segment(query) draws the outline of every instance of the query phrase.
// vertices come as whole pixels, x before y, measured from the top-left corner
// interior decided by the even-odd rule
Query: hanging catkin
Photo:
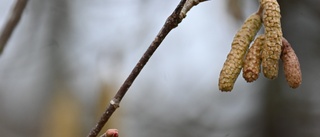
[[[300,65],[298,58],[295,53],[290,44],[284,37],[283,39],[283,43],[282,50],[281,59],[283,63],[284,71],[285,75],[288,85],[292,88],[298,88],[302,81],[302,76],[301,72]]]
[[[243,64],[244,56],[248,48],[248,47],[254,38],[256,34],[260,28],[262,23],[261,24],[261,19],[260,15],[256,14],[253,14],[245,21],[241,28],[236,34],[234,38],[232,43],[231,50],[228,55],[226,60],[220,73],[219,82],[219,89],[222,91],[231,91],[236,80],[242,68]]]
[[[280,58],[282,41],[282,37],[281,22],[280,7],[277,1],[275,0],[260,0],[260,4],[263,8],[263,22],[265,30],[265,40],[264,45],[262,49],[262,67],[264,76],[270,79],[274,79],[277,77],[278,73],[278,68],[279,64],[278,63]]]
[[[261,59],[261,50],[264,43],[264,39],[265,39],[263,34],[261,35],[260,35],[255,39],[253,43],[249,49],[247,53],[244,61],[243,72],[243,78],[248,82],[252,82],[258,79],[260,71]]]

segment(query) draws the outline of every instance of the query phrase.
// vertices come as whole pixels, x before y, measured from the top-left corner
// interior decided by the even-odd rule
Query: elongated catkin
[[[255,39],[253,43],[249,49],[247,53],[244,61],[243,72],[243,78],[248,82],[252,82],[258,79],[260,71],[261,59],[261,50],[264,43],[265,36],[263,34],[261,35],[260,35]]]
[[[284,37],[282,41],[283,43],[282,50],[281,59],[283,63],[284,71],[287,83],[292,88],[298,88],[302,81],[302,75],[298,58],[290,44]]]
[[[260,4],[263,8],[263,20],[265,31],[265,42],[262,51],[262,67],[264,76],[270,79],[274,79],[277,77],[278,73],[279,62],[281,51],[282,39],[281,20],[280,7],[277,1],[278,0],[260,0]]]
[[[244,23],[241,28],[236,34],[234,38],[232,43],[231,50],[228,55],[226,60],[220,73],[219,82],[218,86],[221,91],[231,91],[233,88],[235,82],[241,70],[242,69],[244,56],[248,48],[248,47],[254,38],[256,34],[259,30],[261,26],[262,23],[260,15],[256,14],[252,14]]]

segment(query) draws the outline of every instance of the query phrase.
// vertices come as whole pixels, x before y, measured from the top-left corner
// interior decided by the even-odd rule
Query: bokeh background
[[[288,136],[293,137],[318,137],[320,133],[320,91],[320,61],[320,26],[320,1],[310,0],[279,0],[282,12],[282,24],[284,36],[289,40],[299,58],[303,75],[303,83],[298,89],[290,89],[286,83],[282,69],[277,80],[269,80],[261,76],[255,83],[246,83],[240,75],[232,92],[228,93],[223,93],[218,90],[218,77],[224,61],[229,51],[233,36],[246,18],[258,9],[258,0],[212,0],[200,4],[192,9],[180,25],[170,33],[142,71],[124,98],[119,109],[115,112],[106,128],[116,128],[120,130],[120,136],[127,137],[175,137],[179,136],[190,137],[280,137]],[[86,136],[90,130],[96,123],[110,100],[154,38],[167,18],[178,4],[179,0],[162,1],[134,0],[30,0],[20,22],[0,58],[0,134],[4,137],[73,137]],[[0,24],[1,28],[10,15],[11,8],[15,1],[9,0],[0,0]]]

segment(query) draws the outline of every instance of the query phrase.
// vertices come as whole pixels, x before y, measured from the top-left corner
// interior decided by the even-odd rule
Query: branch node
[[[115,108],[119,108],[121,106],[119,105],[120,103],[119,99],[113,98],[110,102],[111,105]]]
[[[180,16],[181,19],[185,18],[187,13],[192,7],[197,5],[201,2],[207,1],[209,0],[187,0],[182,9],[179,16]]]

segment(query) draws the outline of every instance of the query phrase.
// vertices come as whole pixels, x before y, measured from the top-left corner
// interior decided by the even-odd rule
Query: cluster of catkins
[[[228,55],[220,74],[219,81],[219,89],[222,91],[231,91],[237,78],[242,68],[243,72],[243,78],[248,82],[252,82],[258,79],[261,67],[262,65],[262,71],[265,77],[269,79],[274,79],[278,76],[279,60],[281,59],[283,63],[285,76],[288,84],[292,88],[297,88],[301,84],[302,78],[299,61],[289,42],[282,36],[280,7],[277,0],[260,0],[260,7],[258,11],[250,16],[244,23],[241,28],[236,34],[232,43],[231,51]],[[265,33],[256,37],[257,33],[260,29],[263,23]],[[249,47],[252,40],[254,42],[249,49]]]

